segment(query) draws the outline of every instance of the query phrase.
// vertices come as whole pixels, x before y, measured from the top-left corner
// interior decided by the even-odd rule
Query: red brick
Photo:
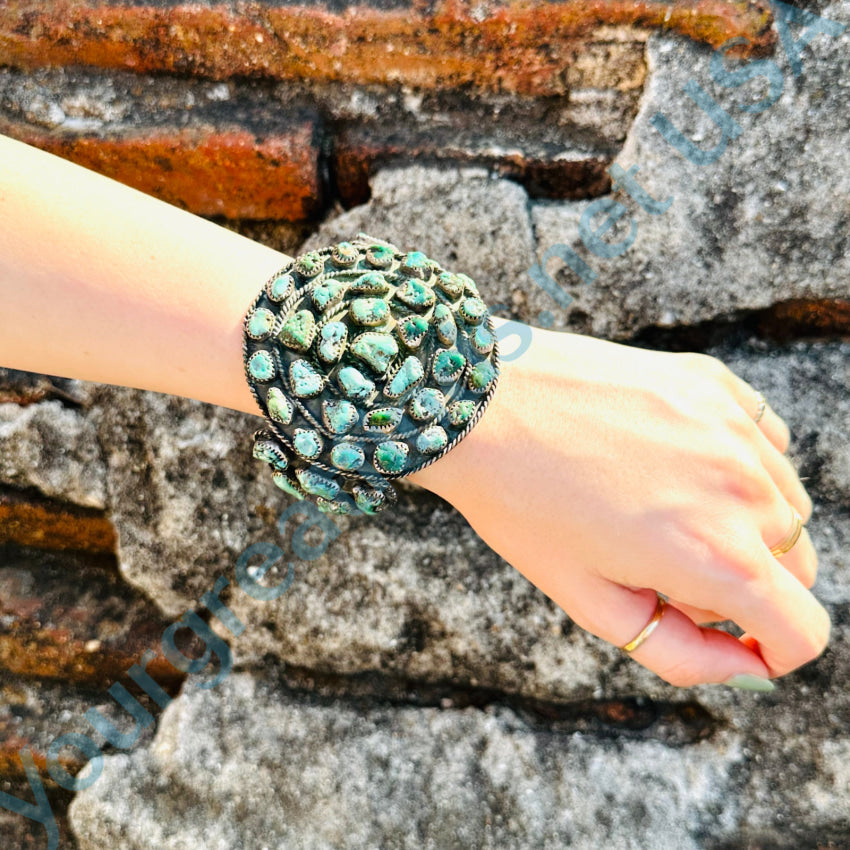
[[[0,673],[107,687],[133,665],[147,648],[159,648],[162,634],[172,621],[164,618],[151,603],[109,571],[88,564],[85,559],[27,551],[17,551],[6,555],[5,563],[0,568]],[[178,683],[186,677],[159,656],[148,667],[150,674],[162,682]],[[181,629],[179,640],[191,633]]]
[[[562,94],[583,81],[574,72],[599,26],[609,25],[672,30],[716,46],[735,36],[749,38],[757,52],[773,45],[774,38],[768,4],[741,0],[699,0],[670,3],[653,0],[608,0],[537,3],[526,0],[479,5],[463,0],[443,0],[432,5],[418,2],[408,8],[381,10],[365,5],[352,6],[339,14],[318,5],[229,5],[210,3],[176,5],[79,2],[75,0],[20,0],[0,8],[0,62],[25,68],[81,64],[149,72],[169,72],[223,79],[235,76],[410,85],[425,88],[452,88],[461,86],[531,95]],[[592,73],[616,89],[635,85],[634,74],[619,62],[601,70],[596,62]]]
[[[758,324],[760,333],[777,341],[788,341],[805,336],[823,338],[842,337],[850,341],[850,300],[832,299],[794,299],[772,305],[764,313]]]
[[[238,128],[139,129],[114,136],[58,135],[17,122],[0,119],[0,132],[91,169],[195,214],[240,219],[299,221],[315,217],[322,203],[315,122],[305,118],[284,132],[259,138],[252,132]]]
[[[74,506],[43,499],[38,499],[11,492],[0,492],[0,544],[10,543],[53,550],[75,550],[101,554],[113,554],[116,549],[116,534],[112,523],[99,513]]]

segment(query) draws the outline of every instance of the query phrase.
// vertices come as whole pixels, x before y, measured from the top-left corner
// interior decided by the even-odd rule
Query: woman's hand
[[[567,612],[578,625],[619,647],[632,640],[653,617],[658,591],[670,598],[667,610],[653,634],[633,652],[634,659],[677,687],[724,681],[740,673],[772,678],[784,674],[817,657],[827,645],[830,617],[809,591],[816,577],[817,557],[805,528],[793,549],[778,558],[769,552],[788,534],[794,506],[806,522],[811,514],[811,500],[786,456],[790,430],[769,406],[758,424],[753,420],[758,404],[756,390],[716,359],[702,354],[655,352],[573,334],[533,329],[530,348],[515,360],[504,363],[497,391],[477,426],[449,454],[409,478],[447,499],[465,516],[478,535]],[[740,639],[702,624],[732,619],[746,632]]]

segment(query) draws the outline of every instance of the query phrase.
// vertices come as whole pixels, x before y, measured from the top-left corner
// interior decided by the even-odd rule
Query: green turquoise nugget
[[[385,300],[378,298],[357,298],[352,301],[349,309],[351,318],[356,323],[360,325],[371,326],[375,326],[384,323],[390,314],[389,306]]]
[[[311,312],[307,310],[301,310],[289,317],[285,322],[279,334],[279,339],[287,346],[297,351],[306,351],[312,343],[316,333],[315,320]]]
[[[409,451],[408,447],[405,443],[398,441],[386,441],[377,445],[374,451],[373,461],[376,468],[381,472],[389,474],[393,474],[403,471]]]
[[[339,443],[332,448],[330,456],[332,464],[340,469],[348,471],[359,469],[365,461],[365,455],[362,448],[355,444],[351,443]]]
[[[389,398],[396,399],[418,384],[424,376],[424,370],[421,362],[417,357],[410,355],[404,361],[393,377],[385,387],[384,394]]]
[[[351,345],[351,352],[364,361],[375,371],[379,373],[386,372],[392,359],[398,352],[398,347],[393,337],[389,335],[375,332],[366,332],[357,337]]]
[[[270,381],[274,376],[276,371],[274,361],[270,353],[264,350],[259,350],[253,354],[248,362],[248,370],[251,376],[259,381]]]
[[[446,349],[438,351],[433,361],[432,372],[434,379],[440,384],[446,384],[454,382],[460,376],[466,363],[465,357],[460,352]]]

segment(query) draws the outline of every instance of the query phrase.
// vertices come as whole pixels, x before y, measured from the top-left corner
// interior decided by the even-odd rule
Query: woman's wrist
[[[499,382],[493,395],[479,420],[468,434],[453,448],[434,463],[405,477],[410,481],[435,493],[455,505],[461,493],[469,488],[475,478],[475,470],[495,462],[504,455],[513,429],[511,423],[514,417],[516,394],[521,391],[524,352],[519,357],[501,361]],[[492,319],[495,331],[512,323],[495,315]]]

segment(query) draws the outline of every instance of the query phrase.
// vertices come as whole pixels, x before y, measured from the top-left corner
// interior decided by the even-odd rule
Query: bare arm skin
[[[481,420],[460,444],[437,462],[408,478],[453,503],[485,541],[587,630],[619,646],[634,637],[652,617],[656,589],[670,597],[670,606],[654,634],[632,654],[637,661],[678,687],[726,680],[735,674],[779,677],[818,656],[828,643],[829,616],[811,593],[818,561],[806,529],[794,549],[777,559],[769,551],[788,531],[791,503],[807,521],[812,503],[786,456],[789,428],[771,408],[755,424],[756,391],[713,357],[638,349],[579,335],[533,329],[531,347],[520,357],[504,364],[499,387]],[[242,371],[242,317],[264,281],[288,261],[288,256],[55,156],[0,135],[0,364],[8,367],[178,395],[260,415]],[[703,625],[728,618],[747,631],[741,639]],[[533,430],[517,415],[522,404],[540,412]]]

